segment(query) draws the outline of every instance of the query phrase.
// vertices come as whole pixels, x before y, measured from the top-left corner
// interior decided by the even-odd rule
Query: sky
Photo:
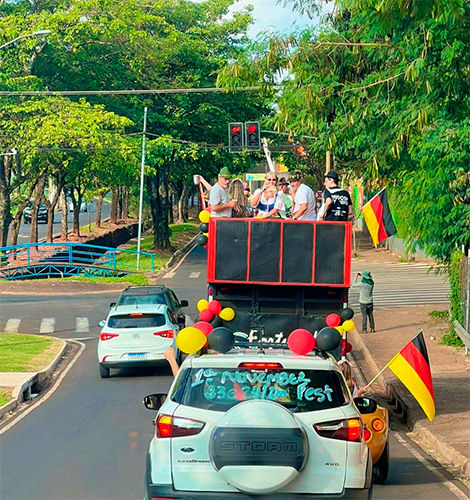
[[[299,13],[292,10],[292,6],[289,5],[285,7],[281,5],[275,0],[238,0],[231,10],[241,10],[248,5],[252,5],[254,8],[252,15],[255,23],[251,25],[248,31],[249,38],[255,38],[258,33],[266,29],[283,32],[287,33],[293,31],[297,28],[302,28],[313,23],[307,16],[301,16]],[[197,2],[201,2],[205,0],[192,0]]]

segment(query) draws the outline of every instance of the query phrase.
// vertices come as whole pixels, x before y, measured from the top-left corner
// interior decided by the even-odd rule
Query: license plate
[[[130,359],[146,360],[147,358],[147,353],[129,353],[128,356],[129,360]]]

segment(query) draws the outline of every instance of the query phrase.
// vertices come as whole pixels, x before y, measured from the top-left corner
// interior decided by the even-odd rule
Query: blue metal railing
[[[149,252],[140,252],[133,250],[99,246],[83,243],[65,242],[61,243],[36,243],[20,244],[12,246],[0,247],[0,270],[9,267],[25,267],[30,268],[38,265],[51,264],[56,264],[75,266],[91,266],[115,271],[126,270],[139,270],[155,272],[154,254]],[[137,269],[137,257],[140,253],[140,264]]]

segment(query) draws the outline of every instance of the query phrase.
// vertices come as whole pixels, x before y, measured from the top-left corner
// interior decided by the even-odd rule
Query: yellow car
[[[357,407],[361,414],[364,425],[364,437],[370,451],[373,460],[374,482],[378,484],[383,484],[387,479],[389,468],[389,444],[388,440],[389,430],[389,421],[388,410],[380,406],[375,400],[365,397],[361,397],[354,400]]]

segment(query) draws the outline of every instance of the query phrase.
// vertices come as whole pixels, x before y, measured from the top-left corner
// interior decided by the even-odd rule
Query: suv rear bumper
[[[164,485],[154,485],[152,484],[147,486],[147,495],[146,500],[151,500],[152,498],[182,500],[245,500],[249,499],[264,500],[310,500],[333,499],[348,499],[352,500],[361,499],[365,500],[369,498],[369,489],[345,489],[341,494],[293,494],[279,493],[277,494],[271,493],[267,495],[252,495],[240,493],[212,492],[198,492],[175,490],[172,486]]]

